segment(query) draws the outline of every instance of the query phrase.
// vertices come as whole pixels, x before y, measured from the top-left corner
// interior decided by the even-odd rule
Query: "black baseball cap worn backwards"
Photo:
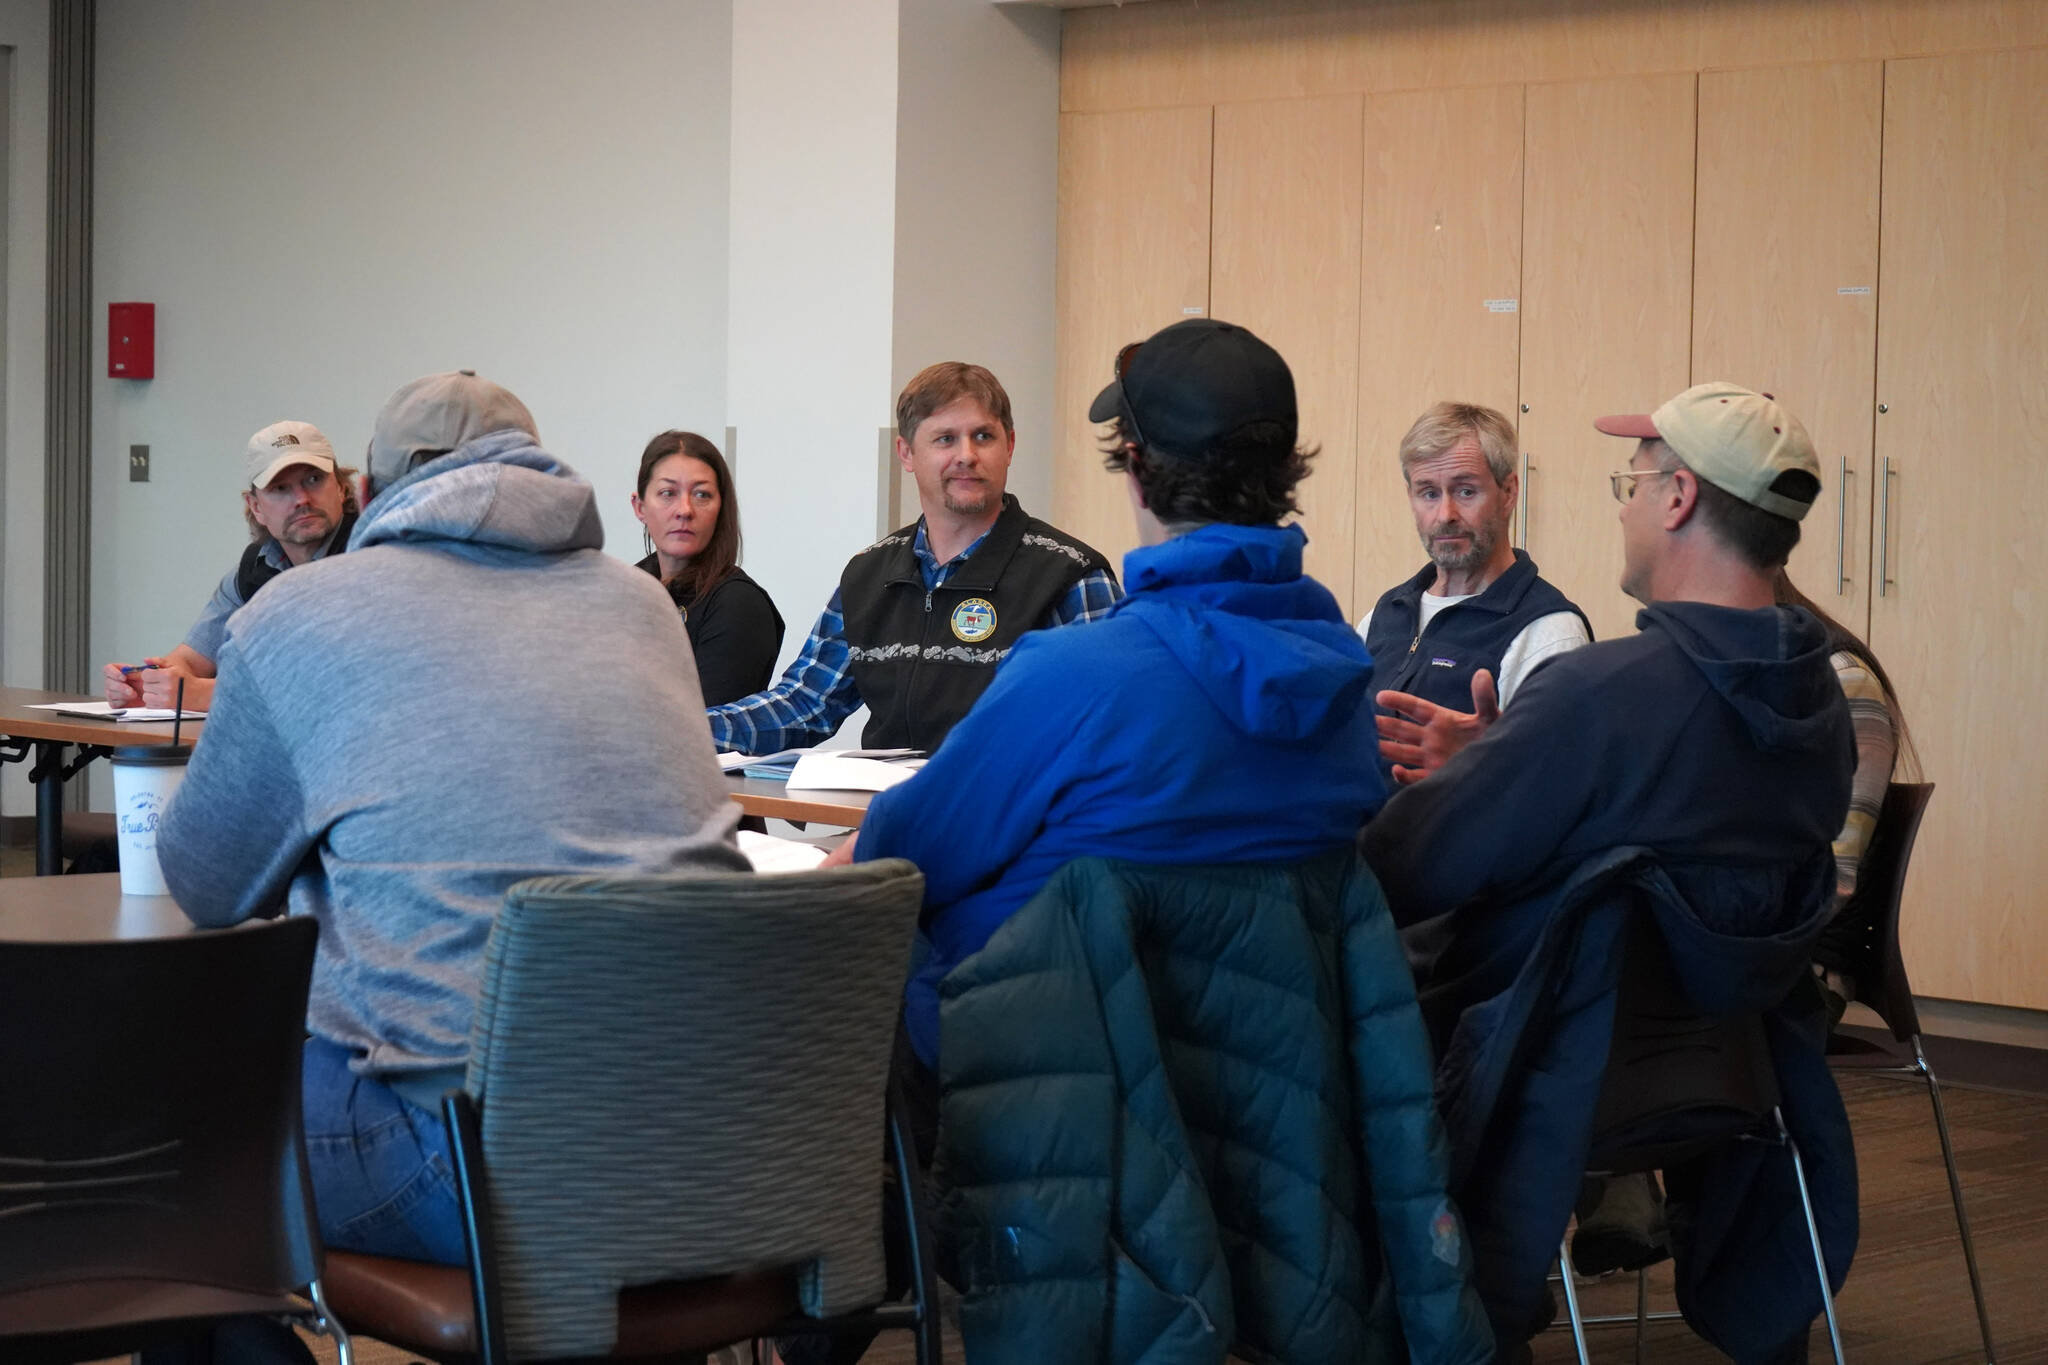
[[[1118,357],[1116,378],[1092,401],[1088,416],[1096,424],[1127,417],[1132,428],[1125,433],[1143,448],[1188,458],[1202,457],[1217,443],[1254,422],[1272,422],[1284,425],[1290,449],[1298,429],[1297,395],[1289,366],[1273,348],[1244,327],[1200,317],[1171,324],[1144,341],[1125,347]]]

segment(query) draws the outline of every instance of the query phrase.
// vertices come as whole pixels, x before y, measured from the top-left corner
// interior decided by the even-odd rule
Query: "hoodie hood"
[[[365,509],[349,542],[350,551],[388,543],[460,544],[533,554],[603,548],[603,533],[592,487],[565,464],[538,447],[527,432],[506,429],[472,441],[423,465],[388,486]]]
[[[1840,686],[1830,662],[1825,630],[1810,613],[1785,606],[1767,610],[1738,609],[1695,602],[1669,602],[1652,605],[1638,614],[1638,627],[1664,631],[1713,688],[1738,714],[1759,749],[1768,752],[1832,752],[1840,738]]]
[[[1311,739],[1349,723],[1364,702],[1371,675],[1370,657],[1328,590],[1300,572],[1305,535],[1297,526],[1257,527],[1212,524],[1156,545],[1131,551],[1124,559],[1125,597],[1114,610],[1141,619],[1233,725],[1247,734],[1289,743]]]

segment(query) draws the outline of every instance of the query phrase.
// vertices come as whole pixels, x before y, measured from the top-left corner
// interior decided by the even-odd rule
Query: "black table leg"
[[[36,744],[35,760],[31,774],[36,786],[36,876],[58,875],[63,871],[61,845],[64,786],[67,775],[64,760],[64,745],[59,741],[39,740]]]

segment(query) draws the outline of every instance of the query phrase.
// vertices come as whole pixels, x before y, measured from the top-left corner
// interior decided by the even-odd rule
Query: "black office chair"
[[[1818,958],[1854,977],[1858,1000],[1878,1015],[1892,1033],[1892,1044],[1836,1033],[1830,1036],[1828,1062],[1837,1069],[1917,1076],[1925,1080],[1938,1133],[1987,1365],[1995,1359],[1992,1331],[1939,1085],[1924,1053],[1916,1006],[1901,954],[1898,930],[1904,883],[1918,830],[1934,789],[1933,783],[1891,783],[1873,835],[1860,867],[1856,891],[1823,935]]]
[[[0,1357],[10,1362],[67,1361],[117,1355],[185,1338],[218,1319],[249,1314],[284,1315],[335,1338],[343,1365],[354,1359],[345,1333],[327,1316],[320,1284],[321,1255],[304,1152],[300,1085],[305,1012],[317,930],[314,921],[294,918],[172,938],[84,943],[0,943],[0,1292]]]
[[[1793,1162],[1836,1363],[1843,1362],[1840,1334],[1803,1161],[1782,1117],[1775,1072],[1760,1015],[1706,1016],[1692,1010],[1655,923],[1645,914],[1635,914],[1626,933],[1612,1042],[1595,1114],[1588,1175],[1622,1176],[1663,1169],[1700,1157],[1730,1141],[1757,1140],[1784,1147]],[[1561,1279],[1579,1362],[1589,1365],[1584,1318],[1571,1272],[1568,1241],[1560,1244]],[[1637,1314],[1597,1320],[1635,1323],[1637,1362],[1642,1360],[1644,1322],[1679,1317],[1678,1313],[1647,1314],[1643,1276],[1639,1271]]]

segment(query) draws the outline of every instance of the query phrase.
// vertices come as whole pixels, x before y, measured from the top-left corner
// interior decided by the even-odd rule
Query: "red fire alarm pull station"
[[[108,374],[110,378],[149,379],[154,377],[155,304],[140,302],[109,303]]]

